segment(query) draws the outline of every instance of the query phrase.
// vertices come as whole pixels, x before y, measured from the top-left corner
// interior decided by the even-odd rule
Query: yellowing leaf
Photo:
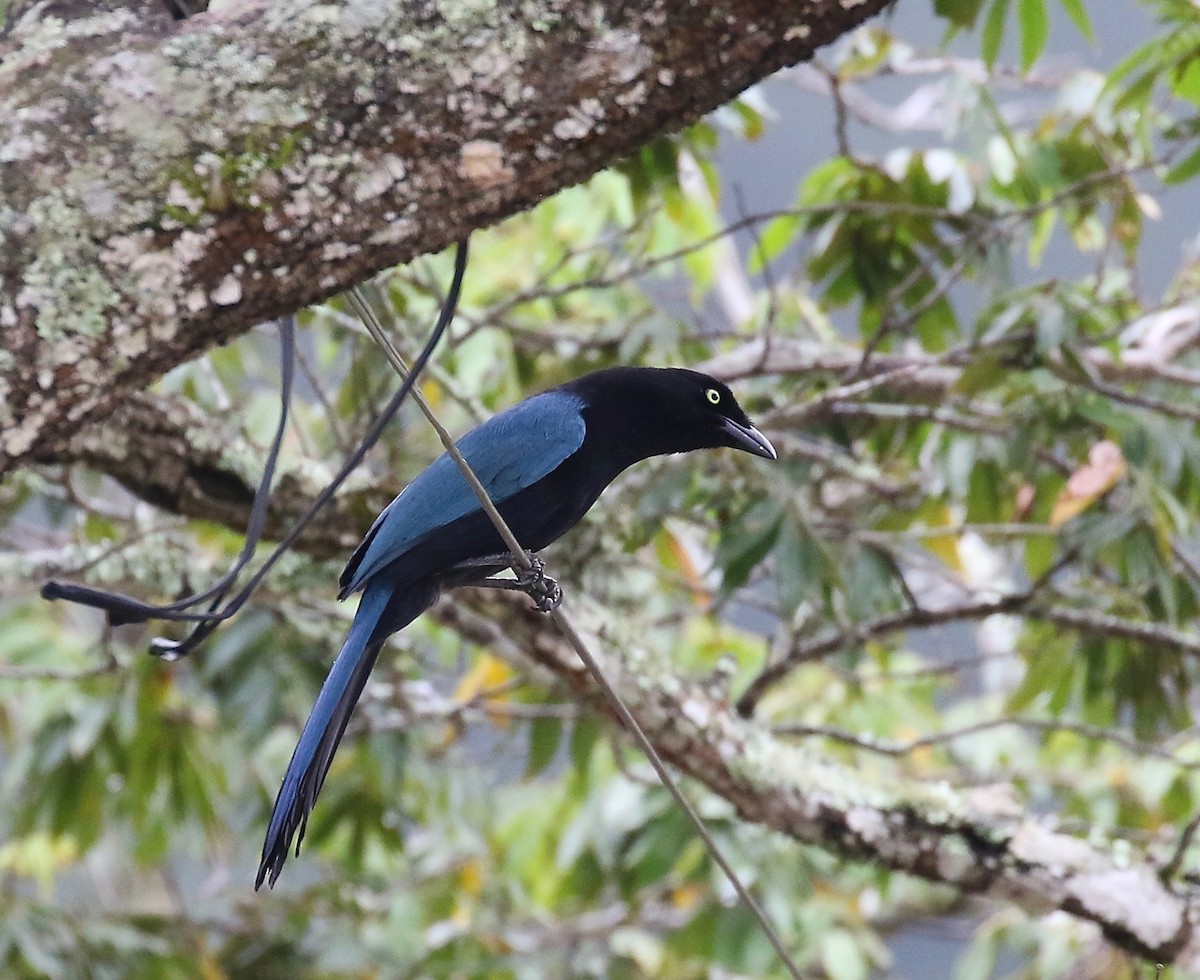
[[[228,975],[222,967],[218,959],[212,951],[205,949],[199,956],[197,964],[200,977],[204,980],[228,980]]]
[[[921,538],[923,546],[957,573],[961,573],[965,570],[958,550],[958,543],[959,539],[957,535],[937,534]],[[951,527],[955,522],[953,515],[948,507],[940,507],[931,523],[931,527]]]
[[[433,410],[436,411],[440,408],[443,398],[443,390],[441,386],[437,381],[431,379],[427,379],[422,381],[420,386],[421,392],[425,399]]]
[[[484,876],[483,863],[477,858],[471,858],[464,863],[458,872],[460,892],[472,898],[477,898],[482,891]]]
[[[454,699],[465,704],[481,698],[485,704],[503,704],[509,700],[508,691],[509,682],[513,679],[514,673],[511,667],[503,661],[485,652],[477,660],[474,666],[461,678],[454,692]],[[509,722],[506,717],[498,713],[489,713],[490,720],[499,727],[503,727]]]
[[[673,889],[670,895],[671,904],[676,910],[687,911],[695,907],[704,897],[705,889],[697,883],[692,883]]]
[[[712,594],[706,587],[701,573],[685,544],[668,529],[664,529],[659,538],[659,544],[657,548],[659,559],[663,564],[679,572],[691,593],[693,604],[700,610],[707,610],[712,600]]]
[[[36,879],[41,893],[46,897],[52,893],[54,880],[57,872],[77,859],[79,851],[75,838],[69,835],[52,835],[36,831],[28,836],[15,838],[0,846],[0,873]]]
[[[932,745],[923,745],[906,754],[905,758],[912,771],[923,775],[931,773],[936,767],[935,762],[935,751]],[[918,740],[923,734],[919,729],[907,724],[899,724],[894,733],[894,737],[900,744]]]
[[[1074,472],[1056,499],[1049,520],[1050,526],[1056,528],[1080,514],[1111,489],[1126,472],[1126,464],[1119,446],[1109,440],[1101,440],[1090,449],[1088,462]]]

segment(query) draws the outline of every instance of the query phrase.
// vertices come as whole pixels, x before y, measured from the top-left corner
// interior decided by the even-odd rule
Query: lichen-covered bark
[[[697,4],[687,0],[407,0],[248,0],[177,22],[141,0],[58,0],[25,5],[0,42],[0,472],[107,412],[167,369],[271,316],[320,300],[387,266],[440,247],[594,173],[659,133],[694,119],[780,67],[797,61],[886,5],[886,0],[742,0]]]
[[[614,638],[614,624],[602,609],[590,617],[569,600],[565,604],[580,627],[590,619],[597,632],[586,636],[593,653],[602,653],[607,675],[663,758],[731,803],[743,819],[763,824],[805,843],[857,859],[863,859],[971,893],[1004,898],[1040,915],[1058,909],[1096,924],[1113,944],[1158,963],[1173,964],[1187,971],[1200,971],[1200,888],[1190,881],[1169,886],[1160,880],[1157,868],[1143,855],[1073,837],[1025,811],[1014,788],[1005,784],[962,790],[943,782],[922,782],[870,775],[781,740],[757,723],[739,718],[732,709],[728,678],[717,673],[705,683],[681,677],[660,663],[639,656],[635,637]],[[552,624],[528,607],[514,610],[515,598],[457,599],[436,606],[434,613],[442,622],[499,651],[518,651],[569,684],[578,696],[596,698],[596,686]]]
[[[84,428],[34,457],[41,463],[82,464],[112,477],[134,494],[166,512],[217,522],[239,530],[246,528],[254,493],[262,471],[262,449],[246,442],[232,425],[225,427],[220,419],[206,419],[193,403],[148,392],[133,392],[104,420]],[[346,555],[357,545],[366,529],[399,488],[363,485],[364,480],[352,478],[351,483],[314,518],[296,545],[308,555],[322,559]],[[332,470],[313,474],[289,469],[278,476],[272,488],[264,534],[270,540],[282,539],[332,476]]]

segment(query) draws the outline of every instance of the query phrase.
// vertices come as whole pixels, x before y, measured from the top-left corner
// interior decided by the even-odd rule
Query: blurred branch
[[[433,926],[443,942],[455,936],[475,936],[517,954],[535,953],[543,957],[555,950],[570,949],[583,942],[608,940],[620,929],[630,927],[663,934],[676,930],[688,922],[694,912],[680,907],[671,901],[670,889],[659,889],[653,894],[640,894],[637,902],[616,902],[575,915],[533,918],[508,923],[496,932],[481,936],[480,924],[465,922],[460,918],[448,919]],[[428,976],[425,972],[415,973],[411,976]]]
[[[758,703],[770,687],[778,683],[799,666],[843,650],[852,649],[875,638],[899,631],[932,627],[960,621],[982,619],[993,615],[1018,611],[1032,599],[1032,592],[1021,592],[995,599],[989,599],[934,609],[920,607],[882,616],[837,630],[793,646],[774,662],[768,665],[752,680],[735,705],[740,716],[748,718],[753,715]]]
[[[1075,607],[1034,603],[1022,611],[1023,615],[1088,633],[1131,640],[1135,642],[1173,649],[1178,652],[1194,656],[1200,656],[1200,636],[1173,628],[1156,622],[1133,620],[1127,618]]]
[[[1164,416],[1196,422],[1200,422],[1200,409],[1179,401],[1138,392],[1127,391],[1117,385],[1091,378],[1083,377],[1074,372],[1060,369],[1059,374],[1065,380],[1089,389],[1114,401],[1145,409]],[[1115,376],[1120,377],[1120,371],[1109,371]],[[1161,380],[1174,380],[1165,377]]]
[[[1014,614],[1086,632],[1169,648],[1188,655],[1200,656],[1200,637],[1156,623],[1134,620],[1058,604],[1037,603],[1037,590],[1031,589],[996,599],[989,599],[932,609],[919,607],[865,621],[794,645],[753,679],[737,702],[737,711],[744,717],[750,717],[767,690],[803,664],[852,649],[879,637],[911,629],[923,629],[955,622],[977,620],[1000,614]]]
[[[821,441],[789,433],[773,434],[773,440],[782,458],[799,458],[822,464],[828,469],[868,488],[879,497],[893,501],[918,489],[919,483],[913,479],[902,481],[892,480],[870,461],[858,459],[837,448],[825,444]]]
[[[1200,411],[1158,398],[1132,394],[1103,383],[1127,384],[1158,382],[1194,387],[1200,379],[1199,372],[1176,366],[1173,361],[1200,346],[1200,314],[1185,306],[1162,311],[1161,316],[1179,315],[1177,322],[1186,323],[1171,341],[1149,346],[1142,339],[1139,320],[1123,331],[1125,342],[1117,355],[1101,345],[1082,350],[1081,359],[1097,373],[1098,379],[1081,379],[1077,372],[1069,372],[1056,354],[1049,359],[1070,382],[1085,384],[1114,399],[1140,405],[1162,413],[1190,419],[1200,416]],[[936,355],[921,353],[875,353],[861,369],[860,379],[822,393],[817,400],[785,410],[787,423],[794,424],[869,389],[857,386],[869,381],[871,387],[912,394],[938,402],[954,389],[971,358],[988,346],[999,347],[1020,343],[1021,335],[1012,334],[985,345],[975,344]],[[768,348],[757,337],[704,363],[703,369],[728,382],[752,377],[824,374],[845,376],[860,368],[862,349],[848,342],[807,340],[789,337],[775,337]]]
[[[1197,832],[1200,828],[1200,813],[1197,813],[1189,822],[1180,834],[1174,851],[1162,867],[1160,876],[1163,881],[1169,883],[1180,871],[1184,860]]]
[[[1183,760],[1171,752],[1155,744],[1139,741],[1118,731],[1084,723],[1058,719],[1043,719],[1012,716],[994,718],[954,729],[930,734],[902,742],[891,742],[833,727],[789,722],[771,726],[771,731],[777,735],[822,737],[866,751],[891,757],[904,757],[922,749],[946,744],[968,737],[1002,728],[1016,728],[1043,733],[1068,732],[1090,740],[1115,744],[1135,755],[1160,759],[1186,770],[1200,769],[1200,760]]]
[[[529,721],[542,718],[575,719],[580,713],[579,705],[572,703],[557,704],[529,703],[510,700],[506,697],[520,684],[519,680],[487,688],[466,699],[441,696],[427,681],[417,680],[392,685],[376,682],[367,686],[364,699],[366,703],[383,705],[382,710],[367,711],[351,724],[351,730],[362,728],[370,732],[407,731],[417,724],[440,722],[460,728],[468,723],[485,721],[494,724],[499,720],[518,720]]]
[[[113,477],[131,493],[167,512],[216,522],[236,530],[244,530],[259,475],[263,451],[231,428],[224,419],[206,416],[192,402],[148,392],[133,392],[104,422],[85,429],[38,456],[39,463],[82,464]],[[344,491],[319,513],[301,537],[296,547],[317,558],[341,556],[352,550],[375,515],[395,493],[395,488],[368,486]],[[325,475],[292,469],[280,473],[270,499],[265,536],[271,540],[282,537],[325,484]]]

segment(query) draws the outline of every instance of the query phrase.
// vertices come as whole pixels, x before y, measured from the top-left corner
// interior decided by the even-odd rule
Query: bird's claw
[[[556,580],[545,574],[545,562],[533,552],[525,552],[528,563],[528,567],[521,567],[513,560],[513,556],[506,553],[467,560],[453,567],[449,580],[449,587],[472,587],[520,591],[530,596],[539,612],[550,612],[561,604],[563,593]],[[492,572],[507,567],[512,569],[515,578],[499,578],[488,575],[477,577],[481,570]]]
[[[534,601],[535,606],[540,612],[549,613],[561,604],[563,596],[562,591],[556,580],[548,576],[543,576],[535,589],[528,592]]]
[[[531,567],[517,571],[517,581],[521,589],[533,599],[535,606],[540,612],[547,613],[560,606],[563,597],[562,590],[555,579],[545,574],[545,562],[535,554],[527,553]]]
[[[526,589],[531,587],[545,579],[545,561],[532,552],[525,552],[530,567],[518,568],[514,565],[514,573],[517,582],[521,588]]]

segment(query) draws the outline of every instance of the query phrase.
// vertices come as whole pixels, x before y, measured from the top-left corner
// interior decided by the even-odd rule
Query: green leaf
[[[534,776],[543,771],[556,755],[561,742],[562,730],[561,719],[554,717],[538,717],[529,725],[529,748],[527,764],[525,773],[527,777]]]
[[[835,929],[825,934],[821,943],[821,962],[827,976],[834,980],[865,980],[870,971],[870,965],[860,945],[852,934],[843,929]]]
[[[717,550],[716,564],[723,569],[722,589],[728,593],[744,584],[753,570],[772,548],[778,536],[783,517],[778,508],[773,502],[765,501],[749,511],[732,533],[724,534]]]
[[[966,397],[975,397],[1002,385],[1007,380],[1007,371],[999,355],[985,354],[977,357],[965,367],[953,387],[954,392]]]
[[[748,271],[754,274],[760,273],[765,265],[776,257],[792,244],[797,234],[804,226],[804,218],[795,214],[785,214],[772,219],[765,227],[760,235],[758,245],[751,255],[748,264]]]
[[[999,945],[994,934],[988,934],[974,941],[955,965],[954,980],[990,980],[994,973],[999,951]]]
[[[1164,182],[1168,184],[1179,184],[1191,179],[1200,174],[1200,146],[1197,146],[1188,156],[1169,170],[1163,178]]]
[[[764,120],[762,114],[743,100],[739,98],[734,100],[731,106],[740,118],[743,126],[743,138],[752,141],[759,139],[764,131]]]
[[[1096,39],[1094,32],[1082,0],[1060,0],[1060,4],[1083,36],[1090,42],[1094,43]]]
[[[941,297],[924,312],[915,325],[915,331],[925,351],[930,352],[941,352],[947,348],[949,339],[957,335],[958,323],[953,306],[947,298]]]
[[[1158,74],[1153,71],[1147,71],[1130,84],[1126,90],[1116,102],[1116,109],[1121,110],[1143,110],[1147,107],[1153,93]]]
[[[1195,801],[1187,778],[1180,773],[1172,782],[1168,790],[1162,798],[1161,805],[1168,820],[1177,821],[1187,821],[1195,811]]]
[[[1196,104],[1200,104],[1200,59],[1193,54],[1171,74],[1170,86],[1173,93],[1180,98]]]
[[[826,557],[819,544],[800,521],[790,515],[782,523],[777,539],[775,568],[776,582],[780,605],[785,617],[791,616],[805,599],[817,592],[827,570]]]
[[[599,738],[600,732],[599,723],[593,719],[587,718],[581,718],[576,720],[571,733],[569,749],[573,765],[578,774],[583,775],[587,772],[594,748]]]
[[[1028,72],[1044,49],[1049,34],[1049,23],[1044,0],[1019,0],[1018,14],[1021,36],[1021,66],[1023,72]]]
[[[1004,485],[1003,476],[998,466],[993,461],[987,460],[978,463],[971,471],[967,501],[967,521],[973,523],[989,523],[1001,520],[1005,502],[1002,496]]]
[[[1003,38],[1009,4],[1009,0],[994,0],[984,24],[981,39],[982,55],[987,66],[991,69],[995,65]]]
[[[1025,542],[1025,561],[1026,571],[1031,580],[1036,580],[1048,570],[1052,564],[1056,553],[1055,536],[1047,534],[1031,536]]]
[[[974,27],[978,15],[983,5],[983,0],[934,0],[934,8],[937,15],[947,20],[956,27],[969,30]]]

